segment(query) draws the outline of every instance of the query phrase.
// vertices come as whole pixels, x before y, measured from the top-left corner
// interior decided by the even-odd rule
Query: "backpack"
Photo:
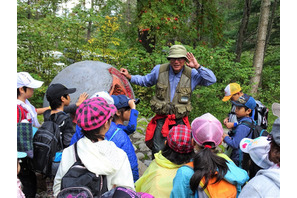
[[[53,176],[54,174],[52,171],[52,164],[55,158],[56,152],[63,150],[63,146],[62,142],[60,129],[58,124],[63,122],[68,117],[65,115],[60,114],[58,117],[57,114],[52,114],[54,115],[50,116],[50,120],[44,122],[41,127],[37,130],[33,138],[33,166],[35,171],[40,173],[46,176]]]
[[[108,191],[107,184],[107,180],[105,175],[96,175],[96,174],[89,171],[83,164],[77,153],[77,143],[75,143],[74,146],[76,161],[62,178],[61,183],[61,191],[58,195],[57,197],[61,198],[72,197],[81,197],[77,195],[79,195],[83,193],[87,194],[87,193],[92,195],[86,196],[89,197],[100,198],[103,193]]]
[[[107,192],[102,195],[102,198],[141,198],[141,195],[138,193],[130,189],[128,189],[124,187],[119,186],[115,188],[114,188],[111,190]],[[148,195],[147,197],[149,197]],[[151,197],[153,197],[152,195]]]
[[[240,167],[241,167],[248,172],[250,178],[253,178],[259,170],[263,169],[256,164],[255,164],[248,153],[243,153],[240,149],[240,155],[242,155],[242,160],[240,163]],[[243,124],[249,127],[250,129],[250,131],[247,137],[249,137],[252,132],[252,136],[251,139],[254,139],[261,136],[268,136],[269,133],[268,133],[266,129],[261,127],[261,126],[255,124],[247,121],[244,121],[240,123]],[[241,157],[240,158],[241,160]]]
[[[217,177],[214,177],[210,179],[208,184],[206,188],[204,189],[204,193],[200,193],[203,194],[204,194],[208,197],[216,198],[225,197],[236,197],[237,193],[236,185],[230,183],[224,179],[216,183]],[[205,183],[205,177],[203,177],[200,182],[199,185],[202,190],[202,185],[206,184]],[[191,162],[190,162],[184,165],[191,167],[190,168],[194,169],[194,165],[192,160]],[[198,194],[199,196],[199,193]]]
[[[251,139],[254,139],[261,136],[268,136],[269,133],[267,132],[266,128],[264,128],[261,126],[247,121],[243,121],[239,124],[243,124],[249,127],[250,129],[250,131],[248,135],[246,136],[249,137],[252,132],[252,136]]]
[[[269,109],[265,106],[259,101],[257,99],[256,103],[256,107],[254,113],[253,118],[256,122],[256,124],[260,126],[264,129],[267,129],[268,125],[268,115]]]

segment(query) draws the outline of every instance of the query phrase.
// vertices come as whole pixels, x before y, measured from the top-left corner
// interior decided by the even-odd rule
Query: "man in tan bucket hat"
[[[199,64],[193,54],[187,51],[183,45],[174,45],[170,47],[169,54],[167,57],[169,63],[156,65],[150,73],[144,76],[129,74],[128,70],[123,68],[120,69],[121,73],[129,79],[131,83],[141,86],[149,87],[155,85],[156,85],[156,91],[150,102],[152,110],[157,114],[153,117],[147,127],[145,141],[147,145],[152,151],[153,155],[163,149],[165,145],[165,141],[169,131],[172,127],[181,124],[185,125],[190,128],[190,124],[188,119],[188,115],[192,109],[191,102],[191,94],[197,85],[208,86],[216,82],[216,78],[214,74],[211,70],[204,67]]]

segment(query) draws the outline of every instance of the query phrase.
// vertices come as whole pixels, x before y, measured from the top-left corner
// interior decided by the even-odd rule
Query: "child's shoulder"
[[[254,121],[253,120],[251,117],[245,117],[239,120],[237,128],[240,127],[250,127],[248,125],[250,124],[248,123],[253,124]]]

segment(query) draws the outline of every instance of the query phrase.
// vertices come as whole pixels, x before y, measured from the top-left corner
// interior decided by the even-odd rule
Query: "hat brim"
[[[170,60],[172,58],[186,58],[184,59],[188,60],[186,56],[182,56],[170,55],[172,56],[167,56],[167,60]]]
[[[245,107],[245,104],[242,104],[236,101],[231,101],[233,105],[234,104],[235,106],[244,107]]]
[[[29,85],[28,85],[25,87],[34,88],[32,89],[40,88],[44,82],[37,80],[32,81]]]
[[[75,92],[76,90],[76,88],[70,88],[64,92],[66,93],[64,94],[71,94]]]
[[[250,147],[253,142],[253,139],[247,138],[243,138],[240,142],[240,147],[241,151],[245,153],[249,153]]]
[[[229,99],[233,96],[231,95],[229,96],[223,96],[225,97],[221,100],[225,102],[229,100],[231,100]]]

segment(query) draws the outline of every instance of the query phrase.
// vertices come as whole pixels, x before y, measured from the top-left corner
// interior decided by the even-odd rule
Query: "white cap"
[[[18,72],[17,75],[17,88],[19,88],[24,86],[35,89],[36,88],[38,88],[42,86],[43,82],[38,80],[33,79],[33,77],[27,72]]]
[[[256,164],[260,167],[266,169],[267,169],[274,165],[274,163],[269,160],[269,154],[268,154],[270,150],[270,143],[265,136],[261,136],[255,139],[243,138],[240,143],[240,149],[244,152],[249,154],[251,158],[254,162]]]
[[[114,104],[114,100],[113,99],[109,94],[107,91],[99,91],[101,92],[97,92],[90,97],[90,99],[97,97],[101,97],[101,98],[105,99],[105,101],[109,104]]]

